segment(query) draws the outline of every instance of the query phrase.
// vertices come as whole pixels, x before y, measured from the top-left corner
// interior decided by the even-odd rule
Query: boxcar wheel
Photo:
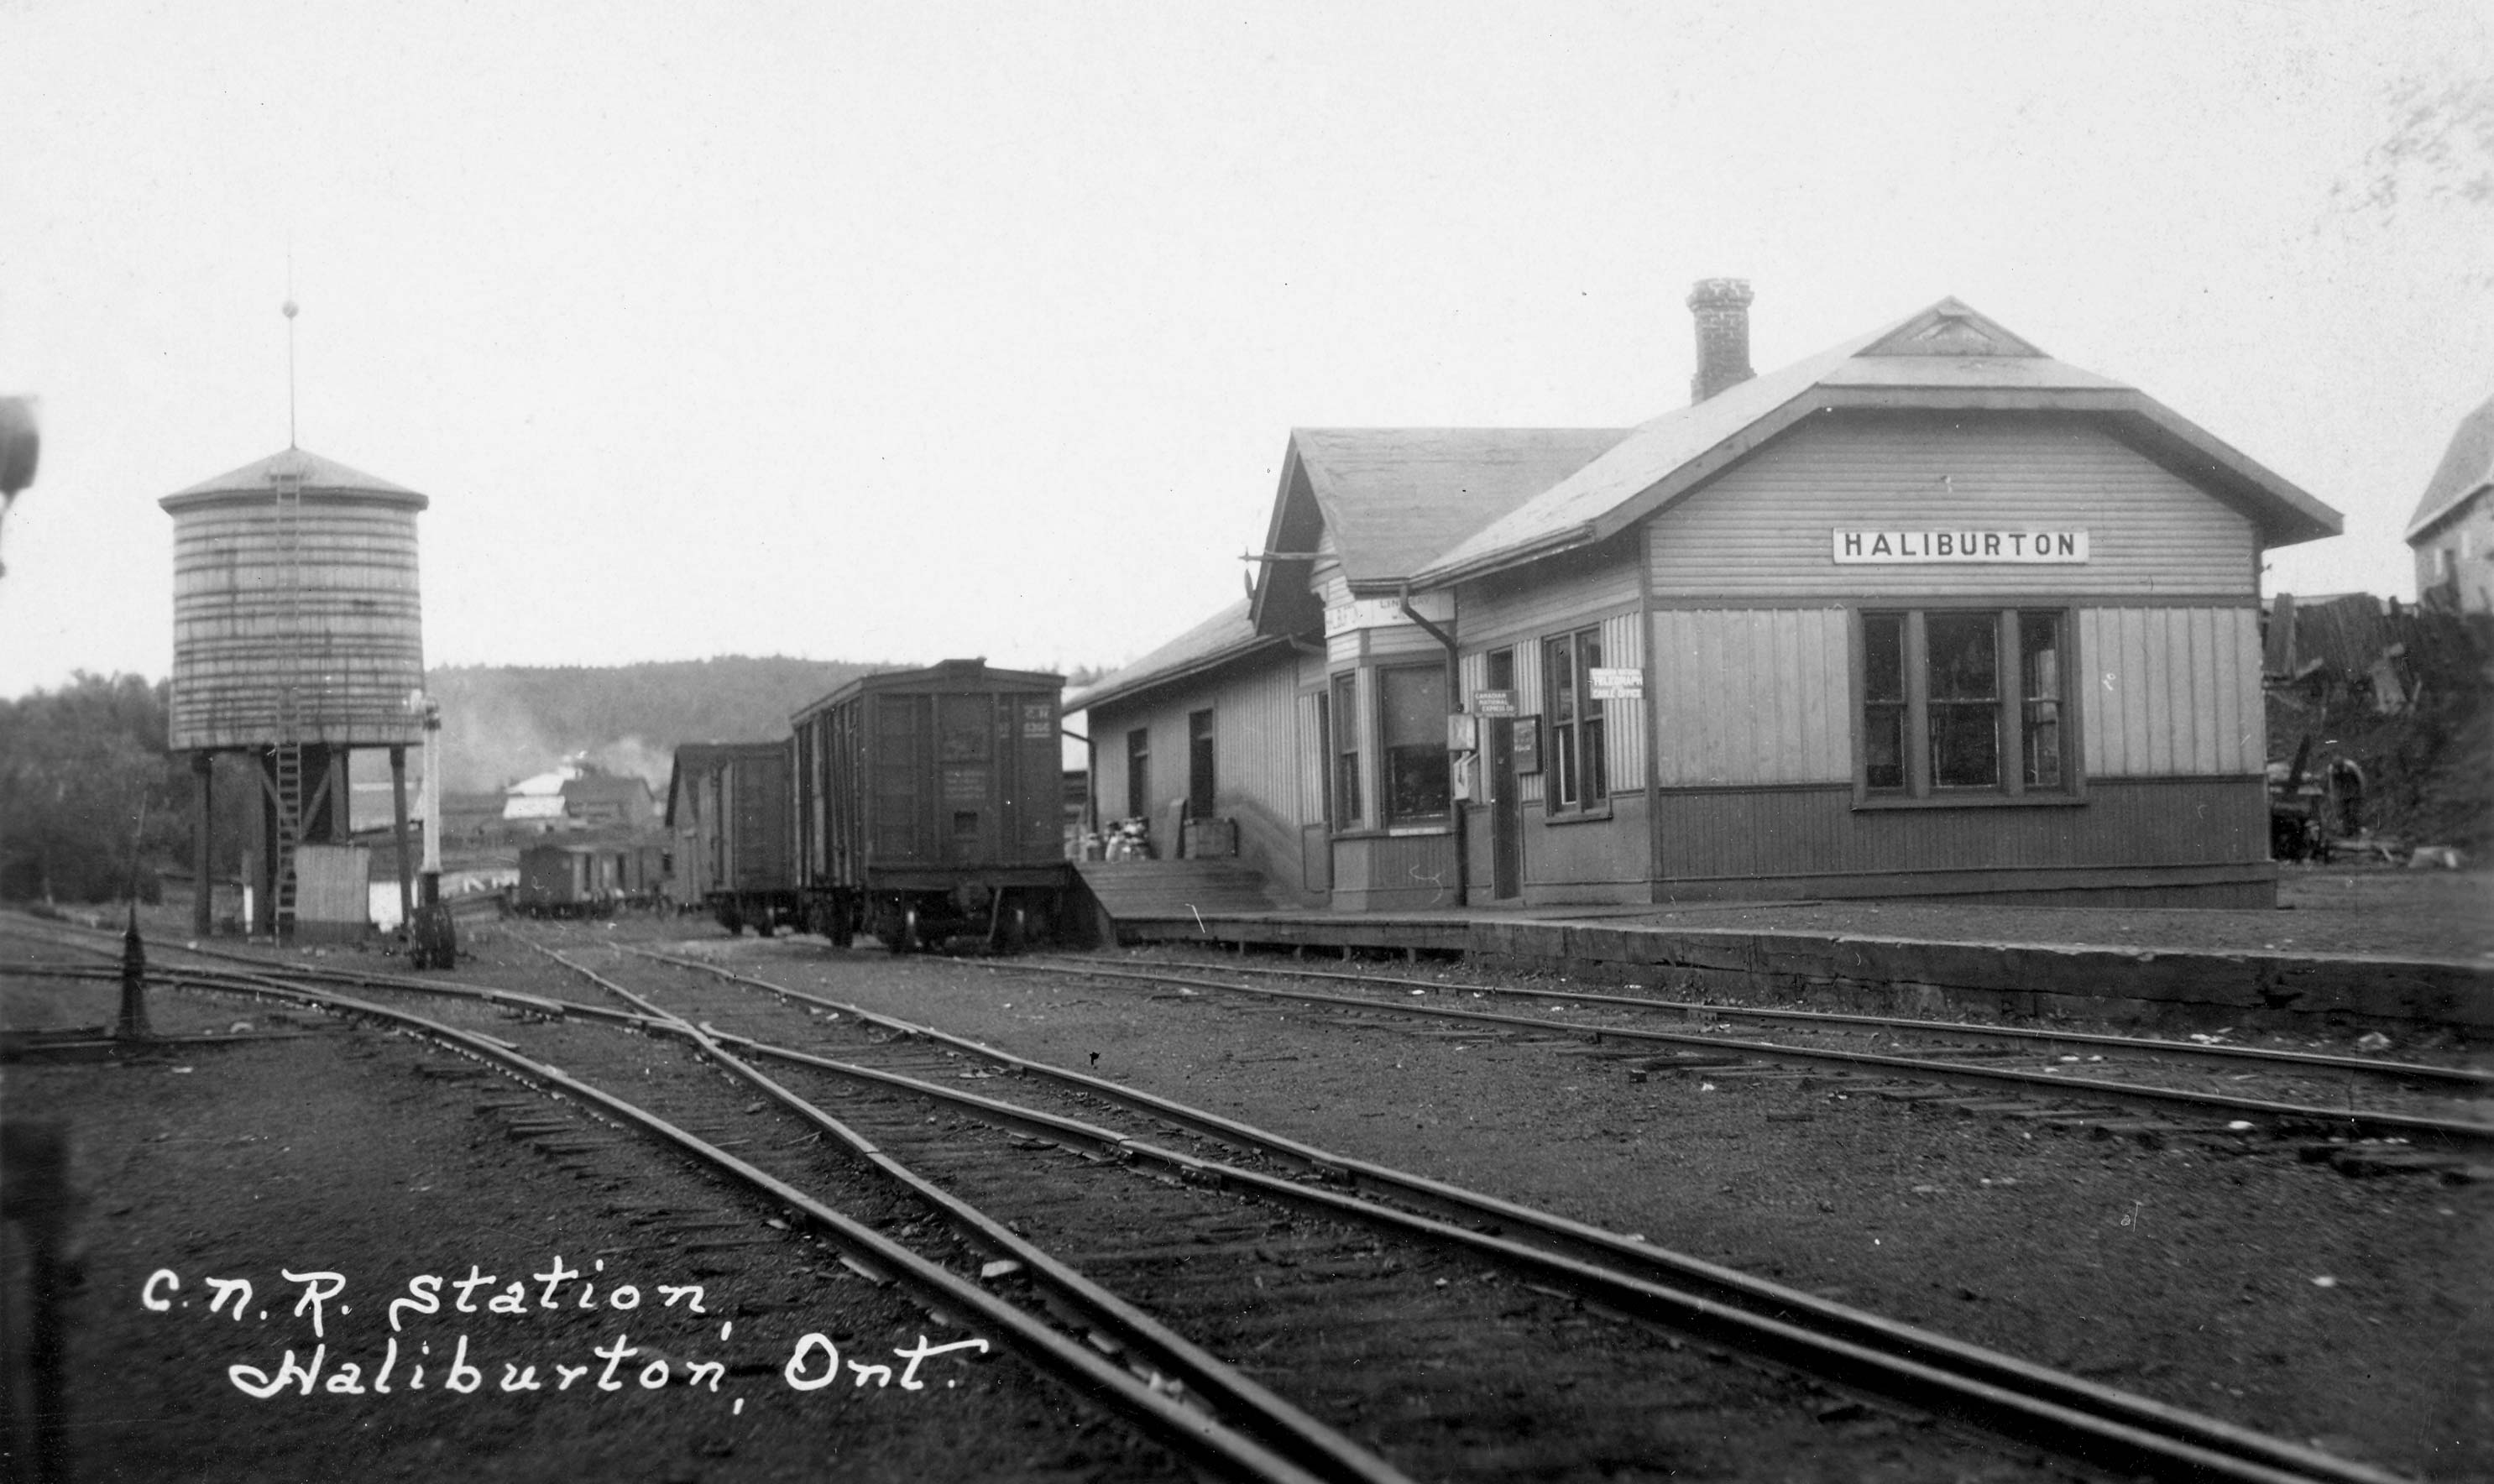
[[[835,948],[847,949],[853,945],[855,933],[852,911],[848,903],[842,898],[835,897],[829,907],[825,935]]]

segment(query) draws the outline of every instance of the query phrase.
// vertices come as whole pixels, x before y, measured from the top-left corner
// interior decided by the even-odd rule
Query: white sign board
[[[1590,667],[1588,674],[1590,698],[1595,701],[1642,699],[1642,669],[1629,667]]]
[[[2089,533],[2085,529],[2025,528],[2011,530],[1891,530],[1836,529],[1831,531],[1833,560],[1839,564],[1914,564],[1960,563],[2084,564],[2089,559]]]
[[[1517,714],[1515,691],[1509,689],[1481,689],[1474,692],[1472,710],[1474,713],[1485,717],[1511,717]]]

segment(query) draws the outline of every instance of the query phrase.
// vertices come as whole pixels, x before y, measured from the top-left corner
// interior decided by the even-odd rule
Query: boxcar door
[[[986,863],[999,859],[995,730],[997,725],[993,696],[986,693],[950,693],[936,696],[939,784],[938,831],[943,862],[953,864]]]

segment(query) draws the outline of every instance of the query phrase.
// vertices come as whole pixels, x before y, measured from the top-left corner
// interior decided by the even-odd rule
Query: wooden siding
[[[280,741],[279,693],[289,682],[296,690],[295,741],[343,745],[414,744],[423,742],[421,721],[408,711],[407,696],[424,682],[415,511],[402,505],[308,494],[296,521],[296,588],[288,594],[273,500],[215,501],[176,512],[174,537],[174,632],[168,743],[174,750],[263,746]]]
[[[1631,545],[1596,560],[1555,560],[1536,565],[1523,575],[1463,585],[1458,590],[1458,633],[1464,649],[1493,649],[1535,642],[1546,635],[1584,626],[1591,616],[1641,604],[1637,554]]]
[[[1660,602],[1746,597],[1821,597],[2252,595],[2257,544],[2247,518],[2079,417],[2045,414],[1985,414],[1979,421],[1931,415],[1849,412],[1812,417],[1647,525],[1654,597]],[[1829,551],[1833,529],[1939,530],[2033,528],[2087,528],[2092,555],[2084,565],[2014,564],[1836,565]]]
[[[2265,713],[2261,688],[2262,654],[2257,613],[2253,608],[2089,609],[2078,614],[2078,658],[2088,681],[2080,699],[2083,768],[2089,777],[2251,774],[2261,772],[2266,760]]]
[[[1647,707],[1643,699],[1600,701],[1604,722],[1607,792],[1614,797],[1645,790],[1647,774]],[[1645,661],[1643,627],[1638,614],[1627,613],[1604,620],[1601,624],[1605,668],[1643,669]]]
[[[1525,638],[1513,642],[1515,675],[1518,699],[1519,728],[1526,726],[1539,728],[1544,705],[1543,674],[1544,668],[1540,645],[1537,638]],[[1524,806],[1536,806],[1544,803],[1543,772],[1518,774],[1518,801]],[[1543,762],[1547,766],[1547,738],[1543,737]]]
[[[1314,796],[1322,818],[1322,798],[1303,788],[1300,749],[1314,749],[1314,696],[1298,697],[1299,658],[1287,651],[1219,673],[1210,679],[1153,692],[1139,704],[1117,703],[1090,712],[1104,818],[1120,817],[1112,805],[1148,817],[1155,850],[1168,859],[1178,849],[1179,808],[1189,787],[1189,716],[1207,708],[1213,712],[1215,809],[1240,821],[1240,855],[1285,886],[1298,882],[1296,828],[1304,820],[1304,804]],[[1149,729],[1151,755],[1151,798],[1141,802],[1126,798],[1127,734],[1139,728]]]
[[[1966,870],[2045,870],[2061,867],[2193,865],[2265,862],[2267,858],[2267,809],[2263,780],[2253,777],[2160,781],[2095,778],[2083,805],[1855,809],[1850,787],[1667,791],[1660,796],[1657,826],[1658,892],[1677,881],[1775,880],[1793,877],[1871,879],[1905,872]]]
[[[1524,900],[1535,903],[1643,901],[1649,899],[1651,833],[1646,796],[1640,791],[1612,798],[1610,817],[1548,824],[1539,805],[1524,807],[1522,830]]]
[[[1289,744],[1297,728],[1296,666],[1286,655],[1232,676],[1213,693],[1216,810],[1239,823],[1239,857],[1269,879],[1292,889],[1300,885],[1299,835],[1303,799],[1297,749]]]
[[[1373,835],[1336,839],[1333,843],[1334,907],[1352,911],[1413,909],[1460,905],[1455,889],[1457,874],[1453,834],[1445,833],[1412,836]]]
[[[1325,817],[1326,760],[1322,710],[1325,703],[1322,692],[1311,691],[1296,696],[1295,720],[1298,754],[1298,817],[1301,825],[1322,824]]]
[[[1658,782],[1665,787],[1849,782],[1852,772],[1848,618],[1843,608],[1729,610],[1664,609],[1653,616]]]
[[[1373,659],[1402,660],[1413,657],[1430,658],[1443,662],[1445,648],[1437,639],[1414,623],[1375,628],[1366,631],[1368,655]]]

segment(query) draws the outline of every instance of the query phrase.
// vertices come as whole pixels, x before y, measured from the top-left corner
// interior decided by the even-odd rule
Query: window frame
[[[1545,736],[1541,767],[1543,818],[1547,822],[1606,818],[1613,812],[1607,773],[1609,749],[1605,703],[1592,699],[1590,672],[1602,661],[1602,626],[1597,623],[1540,638],[1542,710],[1537,721]],[[1562,715],[1563,676],[1572,708],[1571,714]],[[1564,671],[1558,656],[1566,654]]]
[[[1127,730],[1126,766],[1126,818],[1150,817],[1151,759],[1150,727],[1146,726]]]
[[[2067,807],[2087,802],[2082,766],[2077,606],[2066,602],[1996,599],[1925,600],[1864,604],[1852,610],[1850,628],[1850,721],[1854,808],[1870,810],[1974,806]],[[1991,710],[1994,719],[1993,780],[1986,784],[1934,783],[1931,716],[1936,706],[1964,711],[1970,703],[1932,697],[1929,620],[1987,616],[1993,621]],[[1898,619],[1901,696],[1874,698],[1870,691],[1870,632],[1875,621]],[[2053,694],[2029,696],[2023,638],[2031,619],[2049,619],[2057,628]],[[1873,711],[1893,713],[1900,740],[1901,783],[1872,787],[1870,777]],[[2055,733],[2052,754],[2060,777],[2056,784],[2026,781],[2030,736],[2048,726]],[[2047,722],[2034,720],[2039,708],[2050,709]]]
[[[1326,794],[1331,833],[1344,834],[1363,828],[1362,792],[1360,785],[1361,735],[1358,673],[1356,668],[1330,675],[1326,692],[1328,703],[1326,734]]]
[[[1445,748],[1445,712],[1447,681],[1443,660],[1424,663],[1378,665],[1373,668],[1377,740],[1379,810],[1378,827],[1392,833],[1431,833],[1451,828],[1454,810],[1451,759]],[[1393,745],[1385,736],[1390,710],[1387,693],[1390,676],[1422,675],[1434,680],[1438,687],[1439,718],[1434,731],[1418,742]],[[1394,784],[1396,780],[1395,754],[1398,750],[1432,752],[1442,775],[1445,805],[1438,811],[1405,816],[1397,812]]]

